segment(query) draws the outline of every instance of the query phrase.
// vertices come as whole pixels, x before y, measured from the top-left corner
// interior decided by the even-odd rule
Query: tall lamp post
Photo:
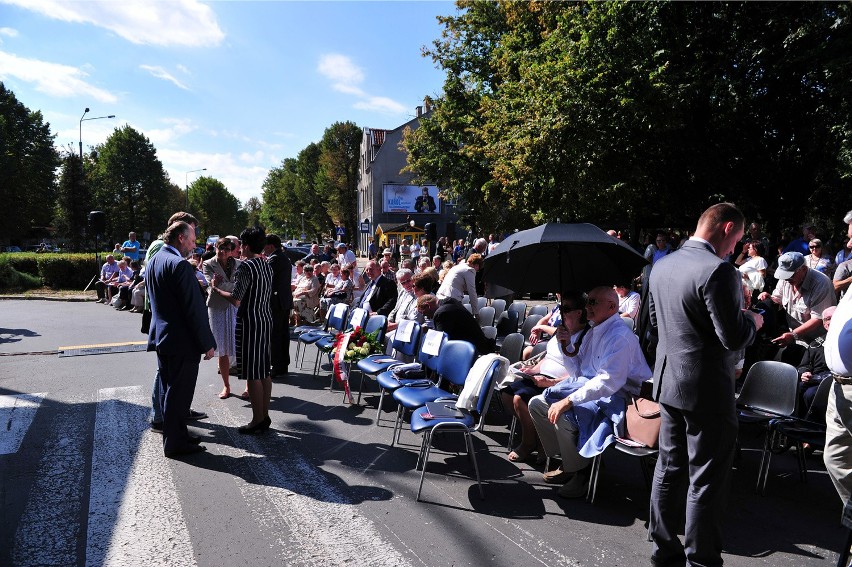
[[[110,119],[115,118],[115,115],[102,116],[96,117],[85,118],[86,114],[91,110],[87,107],[86,107],[82,116],[79,122],[79,149],[81,162],[80,167],[82,176],[84,172],[83,158],[82,135],[82,122],[86,121],[102,119]]]
[[[304,223],[305,213],[303,212],[299,214],[301,214],[301,239],[302,241],[306,240],[306,236],[305,232]]]
[[[188,173],[195,173],[208,170],[206,168],[202,168],[200,169],[192,170],[185,172],[185,194],[186,198],[185,205],[188,213],[189,206],[188,208]]]

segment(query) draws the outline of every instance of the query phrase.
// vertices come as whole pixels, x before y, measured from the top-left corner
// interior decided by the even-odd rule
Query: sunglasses
[[[822,247],[821,245],[813,245],[809,246],[809,249],[818,249]]]

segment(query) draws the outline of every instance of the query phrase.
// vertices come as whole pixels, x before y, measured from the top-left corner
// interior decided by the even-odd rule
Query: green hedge
[[[42,286],[41,280],[39,277],[16,270],[8,260],[8,255],[4,255],[0,254],[0,290],[20,291]]]
[[[4,261],[17,272],[41,279],[44,285],[57,289],[77,289],[82,290],[98,272],[100,267],[95,263],[95,255],[91,253],[66,254],[62,253],[13,253],[11,254],[0,254],[0,260]],[[0,281],[0,290],[6,286]]]

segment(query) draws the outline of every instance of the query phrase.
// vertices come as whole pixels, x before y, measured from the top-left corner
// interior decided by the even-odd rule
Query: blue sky
[[[104,142],[114,128],[128,124],[151,139],[173,182],[182,187],[201,173],[221,180],[241,201],[261,194],[261,185],[269,169],[321,137],[324,129],[336,121],[349,120],[366,127],[393,128],[410,119],[425,95],[439,95],[444,76],[428,58],[421,57],[421,48],[441,36],[436,16],[456,13],[452,2],[341,1],[337,2],[200,2],[194,0],[132,1],[0,0],[0,80],[31,110],[41,110],[56,137],[56,146],[77,148],[80,117],[87,106],[92,117],[114,114],[117,118],[82,122],[83,149]],[[206,172],[186,174],[204,167]]]

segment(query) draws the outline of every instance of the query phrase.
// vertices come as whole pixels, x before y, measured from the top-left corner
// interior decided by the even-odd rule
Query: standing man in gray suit
[[[731,253],[744,232],[744,216],[733,204],[721,203],[708,208],[700,217],[695,234],[677,251],[659,260],[651,270],[649,303],[651,322],[658,327],[659,340],[654,371],[654,395],[661,407],[660,453],[653,479],[649,530],[653,541],[652,564],[660,566],[714,566],[722,564],[722,527],[728,481],[737,433],[734,366],[736,351],[750,345],[764,321],[759,314],[743,310],[741,279],[734,265],[721,259]],[[682,545],[677,535],[685,516],[685,539]]]

